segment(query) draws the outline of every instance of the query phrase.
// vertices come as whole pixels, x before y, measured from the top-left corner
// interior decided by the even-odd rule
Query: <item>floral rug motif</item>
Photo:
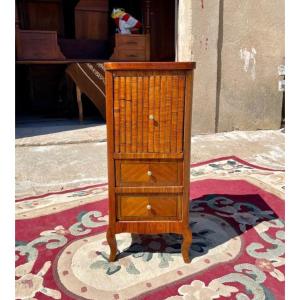
[[[180,253],[181,237],[174,234],[152,235],[133,235],[126,233],[117,235],[119,258],[116,262],[109,263],[107,259],[109,250],[105,237],[108,219],[107,196],[107,184],[96,185],[73,190],[49,194],[16,200],[16,299],[94,299],[98,300],[115,299],[236,299],[240,300],[249,299],[284,299],[284,171],[265,168],[252,165],[235,157],[226,157],[207,162],[191,165],[191,187],[190,224],[193,234],[193,240],[190,252],[192,260],[190,264],[184,264]]]

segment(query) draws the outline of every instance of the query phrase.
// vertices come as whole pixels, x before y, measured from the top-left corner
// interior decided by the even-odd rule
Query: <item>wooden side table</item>
[[[191,120],[193,71],[195,63],[166,62],[156,63],[111,63],[105,63],[106,93],[106,108],[108,152],[109,204],[109,226],[107,232],[107,240],[111,250],[109,260],[114,262],[117,252],[117,245],[115,237],[116,233],[127,232],[141,234],[175,233],[183,235],[182,255],[185,262],[190,262],[189,255],[189,249],[192,239],[192,235],[189,226],[189,196],[190,162]]]

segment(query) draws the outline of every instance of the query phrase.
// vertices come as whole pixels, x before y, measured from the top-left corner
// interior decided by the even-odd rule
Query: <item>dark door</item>
[[[152,0],[150,3],[150,21],[151,43],[151,61],[175,61],[175,0],[170,0],[156,1]],[[144,5],[148,1],[143,1]]]

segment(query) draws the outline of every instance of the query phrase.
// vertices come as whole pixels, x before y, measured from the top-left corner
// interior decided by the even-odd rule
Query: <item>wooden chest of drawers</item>
[[[176,63],[172,62],[152,63],[115,63],[105,63],[106,93],[106,108],[108,151],[109,203],[109,226],[107,232],[107,239],[111,249],[110,262],[116,259],[117,247],[115,236],[117,233],[126,232],[145,234],[174,233],[183,234],[182,254],[185,262],[189,262],[189,248],[192,238],[188,220],[189,202],[189,186],[191,123],[192,89],[194,63]]]
[[[115,45],[114,52],[110,59],[110,60],[115,61],[150,61],[150,34],[115,34]]]

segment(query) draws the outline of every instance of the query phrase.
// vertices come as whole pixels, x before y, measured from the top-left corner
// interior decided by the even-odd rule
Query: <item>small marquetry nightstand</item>
[[[142,234],[176,233],[183,235],[182,254],[185,262],[189,262],[189,249],[192,239],[192,235],[189,226],[189,192],[191,121],[193,71],[196,63],[188,62],[171,62],[121,63],[111,62],[105,64],[106,94],[106,107],[108,154],[109,201],[109,226],[107,232],[107,238],[111,251],[109,261],[115,261],[117,250],[115,234],[123,232]]]

